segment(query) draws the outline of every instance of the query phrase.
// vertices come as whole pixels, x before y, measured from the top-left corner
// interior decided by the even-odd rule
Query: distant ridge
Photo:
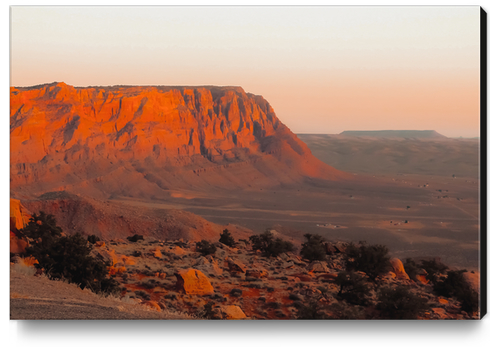
[[[429,138],[433,139],[438,138],[442,139],[446,137],[438,133],[434,130],[378,130],[376,131],[345,131],[340,134],[346,136],[365,137],[388,138]]]

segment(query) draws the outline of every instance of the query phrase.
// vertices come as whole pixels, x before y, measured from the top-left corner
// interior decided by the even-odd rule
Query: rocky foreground
[[[111,263],[110,272],[122,287],[121,297],[127,301],[135,301],[156,312],[178,311],[188,318],[221,319],[290,319],[311,318],[307,312],[312,310],[322,312],[325,319],[379,319],[374,303],[378,302],[376,287],[408,286],[410,292],[428,300],[429,307],[417,319],[478,319],[477,311],[471,315],[461,310],[459,302],[455,299],[436,296],[424,276],[418,276],[414,281],[407,275],[400,260],[392,257],[392,270],[382,277],[371,290],[371,305],[351,305],[337,295],[340,288],[335,280],[345,266],[344,254],[346,243],[329,243],[327,260],[309,262],[294,253],[284,253],[277,257],[268,258],[253,250],[246,240],[239,241],[236,247],[232,248],[218,242],[216,253],[205,256],[196,250],[196,242],[164,241],[149,237],[135,242],[120,239],[96,242],[92,251],[92,256]],[[17,315],[15,319],[34,319]],[[149,319],[135,316],[127,319]],[[59,319],[66,318],[60,313]]]

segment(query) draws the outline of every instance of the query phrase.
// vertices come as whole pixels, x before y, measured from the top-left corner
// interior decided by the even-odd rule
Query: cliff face
[[[322,163],[312,156],[308,148],[278,119],[269,103],[260,96],[245,93],[241,87],[110,87],[76,88],[60,82],[25,88],[11,88],[10,113],[11,175],[11,189],[38,194],[49,190],[62,189],[85,193],[157,196],[159,191],[174,187],[199,189],[208,186],[235,188],[297,182],[305,177],[336,179],[343,177],[342,173]]]

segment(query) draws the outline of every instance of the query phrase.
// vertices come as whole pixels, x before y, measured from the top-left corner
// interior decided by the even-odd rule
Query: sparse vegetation
[[[422,268],[427,272],[427,276],[426,277],[429,281],[434,282],[436,281],[439,276],[440,275],[445,273],[448,268],[446,265],[433,259],[429,260],[422,260],[421,265]]]
[[[338,294],[337,294],[340,299],[344,300],[349,303],[355,305],[360,305],[367,306],[370,302],[370,288],[366,280],[360,275],[354,272],[340,272],[334,282],[340,286]]]
[[[310,261],[318,260],[320,261],[325,260],[326,256],[326,250],[325,239],[321,236],[317,234],[313,235],[308,233],[303,236],[307,239],[307,242],[303,243],[300,253],[302,257]]]
[[[326,318],[325,312],[323,311],[321,306],[316,298],[311,298],[305,303],[301,303],[298,307],[297,319],[302,320],[317,320]]]
[[[360,271],[365,273],[371,281],[376,282],[377,277],[387,272],[390,267],[390,259],[388,256],[388,248],[383,245],[366,245],[363,241],[359,245],[355,245],[351,242],[347,247],[345,254],[346,266],[346,271]]]
[[[434,290],[437,295],[456,298],[461,304],[461,309],[470,314],[473,312],[478,310],[479,301],[477,292],[473,290],[465,278],[463,274],[467,270],[460,270],[458,271],[448,271],[445,278],[437,280],[433,285]]]
[[[402,286],[397,286],[395,287],[385,287],[380,289],[378,296],[379,302],[376,307],[380,312],[380,316],[383,318],[392,319],[417,319],[419,315],[429,308],[427,300],[409,291],[408,287]]]
[[[90,244],[95,244],[96,242],[100,241],[100,238],[98,236],[94,235],[91,235],[87,237],[88,242],[92,243]]]
[[[37,268],[43,268],[47,277],[51,279],[64,279],[70,283],[74,283],[78,285],[83,289],[86,287],[97,293],[105,293],[103,294],[115,293],[119,291],[118,283],[113,279],[108,277],[108,263],[104,263],[90,256],[91,246],[86,239],[78,233],[70,236],[61,236],[62,230],[56,225],[56,221],[54,217],[41,212],[40,215],[33,215],[27,226],[22,231],[26,236],[32,240],[30,245],[26,250],[27,255],[32,256],[38,260]]]
[[[131,242],[137,242],[139,240],[144,240],[143,236],[141,235],[135,234],[135,235],[127,237],[127,240]]]
[[[417,275],[421,272],[422,269],[421,269],[420,265],[416,264],[411,258],[407,258],[403,264],[404,266],[405,271],[410,278],[410,279],[415,280]]]
[[[217,249],[215,245],[206,240],[202,240],[196,243],[196,251],[201,253],[202,255],[207,256],[205,255],[210,255],[215,253]]]
[[[234,239],[228,229],[224,229],[220,236],[219,242],[230,247],[235,247],[236,245],[236,243]]]
[[[275,238],[269,230],[259,235],[254,235],[250,236],[249,240],[251,241],[253,250],[255,251],[259,250],[262,254],[268,257],[277,256],[282,253],[289,252],[293,251],[294,248],[292,243],[276,237]]]

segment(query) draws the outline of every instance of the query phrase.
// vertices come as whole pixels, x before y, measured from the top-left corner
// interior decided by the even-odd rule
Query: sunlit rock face
[[[63,83],[53,83],[33,87],[11,88],[10,111],[11,181],[12,190],[21,190],[25,193],[38,193],[55,190],[63,190],[101,196],[118,195],[152,197],[171,187],[201,189],[218,186],[226,188],[263,187],[299,182],[306,177],[334,180],[345,178],[345,174],[317,160],[310,151],[276,116],[272,107],[263,97],[247,93],[240,87],[142,87],[125,86],[77,88]]]

